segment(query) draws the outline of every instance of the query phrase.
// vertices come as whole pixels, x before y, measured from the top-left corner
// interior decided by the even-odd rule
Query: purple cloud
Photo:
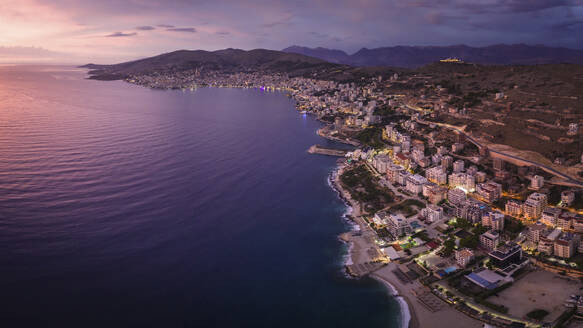
[[[165,29],[168,31],[177,32],[181,32],[194,33],[198,31],[196,29],[192,27],[187,27],[189,28],[169,28]]]
[[[105,36],[106,37],[129,37],[137,35],[137,33],[135,32],[128,33],[120,32],[115,32]]]
[[[139,26],[135,28],[138,30],[146,31],[153,30],[156,28],[152,26]]]

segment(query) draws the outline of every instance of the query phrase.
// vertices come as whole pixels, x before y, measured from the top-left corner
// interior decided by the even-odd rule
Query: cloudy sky
[[[36,61],[81,63],[88,62],[111,63],[139,58],[180,49],[198,49],[213,50],[231,47],[244,49],[263,48],[279,50],[291,45],[320,46],[344,50],[351,53],[361,48],[400,45],[440,45],[463,44],[478,46],[503,43],[543,44],[583,49],[583,0],[478,0],[472,1],[450,0],[313,0],[309,1],[279,0],[252,1],[238,0],[217,0],[211,1],[181,0],[0,0],[0,62]]]

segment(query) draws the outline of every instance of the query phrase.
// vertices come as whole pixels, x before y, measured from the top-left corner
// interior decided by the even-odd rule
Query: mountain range
[[[283,49],[283,52],[300,54],[321,59],[333,63],[355,66],[387,66],[409,68],[416,68],[445,58],[454,57],[470,63],[505,65],[521,65],[571,63],[583,65],[583,50],[537,45],[514,44],[510,45],[501,44],[482,47],[472,47],[465,45],[441,46],[404,46],[384,47],[371,49],[363,48],[351,55],[341,50],[329,49],[320,47],[316,48],[293,46]]]

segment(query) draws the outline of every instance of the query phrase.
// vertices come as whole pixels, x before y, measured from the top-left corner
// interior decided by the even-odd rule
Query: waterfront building
[[[492,251],[488,254],[490,261],[495,267],[503,270],[509,266],[513,264],[518,264],[522,262],[522,250],[521,246],[515,243],[506,243]]]
[[[455,251],[455,256],[456,262],[461,268],[465,268],[474,258],[474,254],[471,250],[467,248],[463,248],[463,249]]]
[[[522,215],[522,211],[523,205],[522,203],[516,200],[511,199],[506,202],[505,206],[505,210],[506,214],[512,216],[517,217],[521,215]]]
[[[480,245],[484,248],[488,250],[495,250],[500,241],[500,236],[498,232],[490,230],[480,235]]]
[[[395,237],[400,237],[411,233],[411,228],[405,217],[401,214],[395,214],[391,213],[388,217],[387,224],[387,228],[390,233]]]
[[[536,175],[531,179],[531,188],[537,190],[541,189],[543,187],[544,183],[544,179],[542,176]]]
[[[476,271],[472,272],[465,276],[466,279],[479,287],[484,289],[491,290],[496,288],[507,282],[513,281],[512,277],[505,277],[493,271],[489,270],[485,268],[481,268]]]
[[[464,170],[464,166],[465,164],[463,160],[456,160],[453,164],[453,172],[456,173],[463,172]]]
[[[448,201],[452,204],[456,205],[460,204],[466,200],[467,196],[465,192],[462,189],[456,188],[448,191],[447,195]]]

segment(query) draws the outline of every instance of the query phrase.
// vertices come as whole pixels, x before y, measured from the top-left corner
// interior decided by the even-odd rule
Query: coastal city
[[[509,112],[523,106],[530,106],[524,111],[537,112],[537,106],[509,101],[519,85],[483,92],[475,99],[457,95],[455,88],[443,81],[437,85],[430,74],[394,73],[344,81],[297,76],[292,78],[283,73],[249,72],[232,73],[194,69],[168,73],[137,74],[126,78],[127,82],[152,88],[192,90],[202,87],[229,87],[254,88],[264,92],[283,91],[295,100],[297,110],[303,115],[313,115],[326,124],[317,132],[322,137],[352,146],[350,150],[313,145],[309,153],[338,156],[338,168],[330,177],[334,187],[351,208],[347,215],[355,228],[339,237],[349,245],[346,272],[353,277],[372,277],[387,285],[394,295],[406,303],[409,327],[479,327],[485,325],[500,327],[565,327],[583,314],[583,241],[583,148],[560,154],[542,154],[495,142],[476,126],[475,116],[489,107],[505,109]],[[567,111],[567,118],[550,127],[562,145],[577,144],[582,134],[579,128],[582,117]],[[487,129],[505,124],[498,118],[477,120]],[[466,64],[455,58],[447,58],[436,64],[447,67]],[[541,134],[541,128],[532,128],[539,133],[530,137],[549,142],[552,138]],[[527,118],[528,124],[543,126],[544,122]]]

